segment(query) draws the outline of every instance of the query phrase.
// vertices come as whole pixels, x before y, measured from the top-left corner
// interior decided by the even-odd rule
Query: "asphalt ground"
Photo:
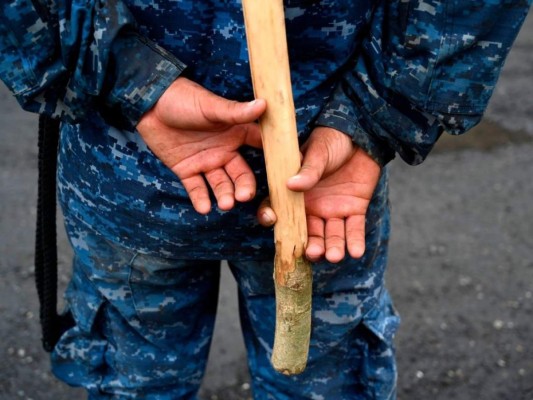
[[[425,163],[417,167],[410,167],[397,160],[391,163],[392,236],[387,282],[401,316],[402,324],[396,340],[399,371],[399,399],[468,400],[533,400],[533,18],[530,14],[509,57],[483,122],[467,135],[443,138]],[[0,196],[0,361],[0,400],[71,400],[84,398],[83,392],[63,385],[50,375],[47,355],[40,348],[37,303],[33,280],[33,246],[36,186],[36,117],[20,110],[3,85],[0,89]],[[245,353],[239,328],[235,285],[227,269],[223,267],[218,316],[210,358],[200,398],[238,400],[251,398]],[[63,288],[68,280],[70,253],[64,234],[60,231],[60,283]]]

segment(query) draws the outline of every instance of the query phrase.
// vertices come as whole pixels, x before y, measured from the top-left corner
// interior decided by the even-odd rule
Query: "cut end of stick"
[[[286,281],[287,287],[279,282],[275,282],[276,297],[277,301],[276,308],[276,326],[273,352],[271,361],[275,370],[285,375],[293,375],[302,373],[305,369],[307,362],[311,330],[312,273],[311,264],[303,258],[297,258],[295,262],[295,266]],[[277,262],[274,268],[278,268]]]
[[[274,369],[278,372],[284,375],[288,376],[297,375],[301,373],[305,370],[306,366],[306,364],[299,366],[295,366],[294,369],[290,370],[286,369],[279,369],[274,366]]]

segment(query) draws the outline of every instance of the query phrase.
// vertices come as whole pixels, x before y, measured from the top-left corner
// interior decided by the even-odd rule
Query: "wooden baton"
[[[307,240],[307,228],[303,193],[291,192],[286,185],[288,179],[300,170],[300,156],[295,113],[290,76],[283,0],[242,0],[252,78],[255,97],[265,99],[267,105],[266,110],[260,121],[270,196],[272,207],[277,216],[277,222],[274,227],[275,245],[274,275],[276,299],[276,322],[273,352],[271,361],[276,370],[287,375],[302,373],[305,368],[308,356],[311,326],[312,273],[310,264],[304,257]]]

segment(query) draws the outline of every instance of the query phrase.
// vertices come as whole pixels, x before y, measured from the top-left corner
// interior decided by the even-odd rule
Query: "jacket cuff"
[[[382,167],[395,158],[395,152],[382,141],[377,138],[372,137],[359,123],[356,119],[350,117],[348,113],[343,112],[344,109],[348,111],[342,104],[337,104],[330,102],[325,110],[322,111],[315,124],[319,126],[323,126],[332,128],[347,134],[357,146],[361,148],[375,161]]]
[[[104,105],[99,111],[106,121],[117,128],[133,130],[142,116],[154,105],[171,83],[181,75],[187,66],[173,55],[155,43],[131,30],[122,34],[114,41],[110,63],[111,72],[106,79],[107,87]]]

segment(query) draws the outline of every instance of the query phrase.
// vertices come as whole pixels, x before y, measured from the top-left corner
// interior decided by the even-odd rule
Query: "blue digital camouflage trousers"
[[[75,252],[73,274],[66,296],[68,307],[77,324],[64,334],[52,354],[53,373],[69,385],[86,387],[90,399],[137,399],[160,400],[195,399],[205,368],[213,330],[217,305],[220,269],[219,261],[169,259],[139,253],[120,246],[87,229],[83,223],[68,218],[67,228]],[[339,264],[321,263],[314,264],[314,285],[311,345],[307,369],[301,375],[287,377],[274,371],[269,362],[272,349],[275,316],[272,262],[228,260],[231,270],[238,284],[241,323],[248,355],[254,399],[296,400],[301,399],[395,399],[396,375],[393,340],[399,321],[383,283],[383,273],[387,257],[387,242],[389,234],[389,215],[386,211],[367,234],[367,251],[361,260],[346,259]]]

